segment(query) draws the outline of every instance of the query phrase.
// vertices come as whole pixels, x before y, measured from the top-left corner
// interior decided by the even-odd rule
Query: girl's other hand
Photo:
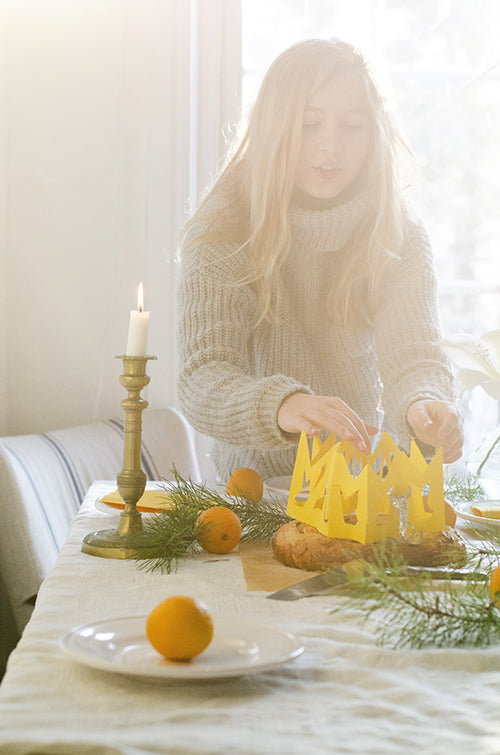
[[[278,424],[282,431],[290,433],[299,433],[303,430],[309,435],[317,436],[320,430],[325,430],[336,435],[342,439],[351,441],[359,453],[371,454],[370,437],[378,432],[377,428],[363,421],[344,401],[337,397],[317,396],[298,392],[287,397],[282,403],[278,413]]]
[[[462,454],[464,436],[463,421],[456,407],[452,402],[439,400],[419,400],[411,405],[407,412],[407,419],[417,438],[421,441],[436,448],[442,447],[443,453],[443,463],[451,463],[459,459]]]

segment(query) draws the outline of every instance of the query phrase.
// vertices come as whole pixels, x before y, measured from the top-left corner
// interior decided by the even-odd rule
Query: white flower
[[[461,392],[468,391],[479,385],[494,399],[500,400],[500,329],[487,332],[477,339],[465,334],[458,334],[445,339],[441,343],[443,350],[459,368],[458,381]]]

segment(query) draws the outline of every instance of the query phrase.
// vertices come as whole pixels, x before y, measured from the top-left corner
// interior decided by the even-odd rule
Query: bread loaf
[[[288,566],[313,571],[322,571],[330,566],[344,563],[350,560],[359,558],[373,562],[378,544],[362,544],[349,539],[327,537],[310,525],[294,520],[280,527],[273,538],[273,552],[278,561]],[[433,567],[450,564],[459,565],[465,563],[466,553],[465,546],[457,533],[448,527],[442,532],[424,534],[419,544],[410,544],[390,538],[382,542],[388,553],[394,547],[409,565]]]

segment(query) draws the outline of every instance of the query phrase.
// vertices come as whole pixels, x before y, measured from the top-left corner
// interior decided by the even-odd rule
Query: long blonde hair
[[[237,251],[247,253],[250,272],[234,285],[255,284],[261,304],[261,319],[274,320],[278,304],[273,299],[273,283],[288,252],[290,241],[288,210],[294,186],[294,174],[300,148],[304,110],[313,92],[336,73],[349,69],[364,81],[371,118],[371,147],[363,174],[363,188],[368,194],[369,211],[349,241],[349,253],[344,255],[328,298],[327,309],[333,319],[341,324],[369,322],[383,268],[388,257],[397,252],[402,239],[401,221],[402,207],[397,183],[396,150],[403,143],[392,123],[363,56],[352,46],[337,39],[311,39],[296,44],[284,51],[269,68],[263,80],[245,131],[231,153],[219,177],[185,229],[183,252],[193,244],[216,238],[238,244]],[[214,195],[227,198],[225,206],[214,208],[209,199]],[[364,296],[359,296],[360,286],[364,286]],[[200,227],[205,230],[197,234],[192,231]]]

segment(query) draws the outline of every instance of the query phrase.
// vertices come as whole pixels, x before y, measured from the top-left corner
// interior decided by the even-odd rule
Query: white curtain
[[[124,391],[118,381],[122,363],[112,357],[125,350],[129,311],[135,308],[138,282],[145,284],[145,307],[151,311],[148,351],[159,358],[147,366],[152,381],[144,394],[152,406],[176,404],[175,300],[178,272],[175,256],[179,232],[188,216],[189,206],[210,179],[225,147],[221,132],[239,118],[241,76],[241,3],[230,0],[14,0],[1,3],[0,33],[5,74],[0,75],[1,108],[0,113],[0,195],[2,300],[0,304],[0,377],[0,434],[40,431],[119,414]]]

